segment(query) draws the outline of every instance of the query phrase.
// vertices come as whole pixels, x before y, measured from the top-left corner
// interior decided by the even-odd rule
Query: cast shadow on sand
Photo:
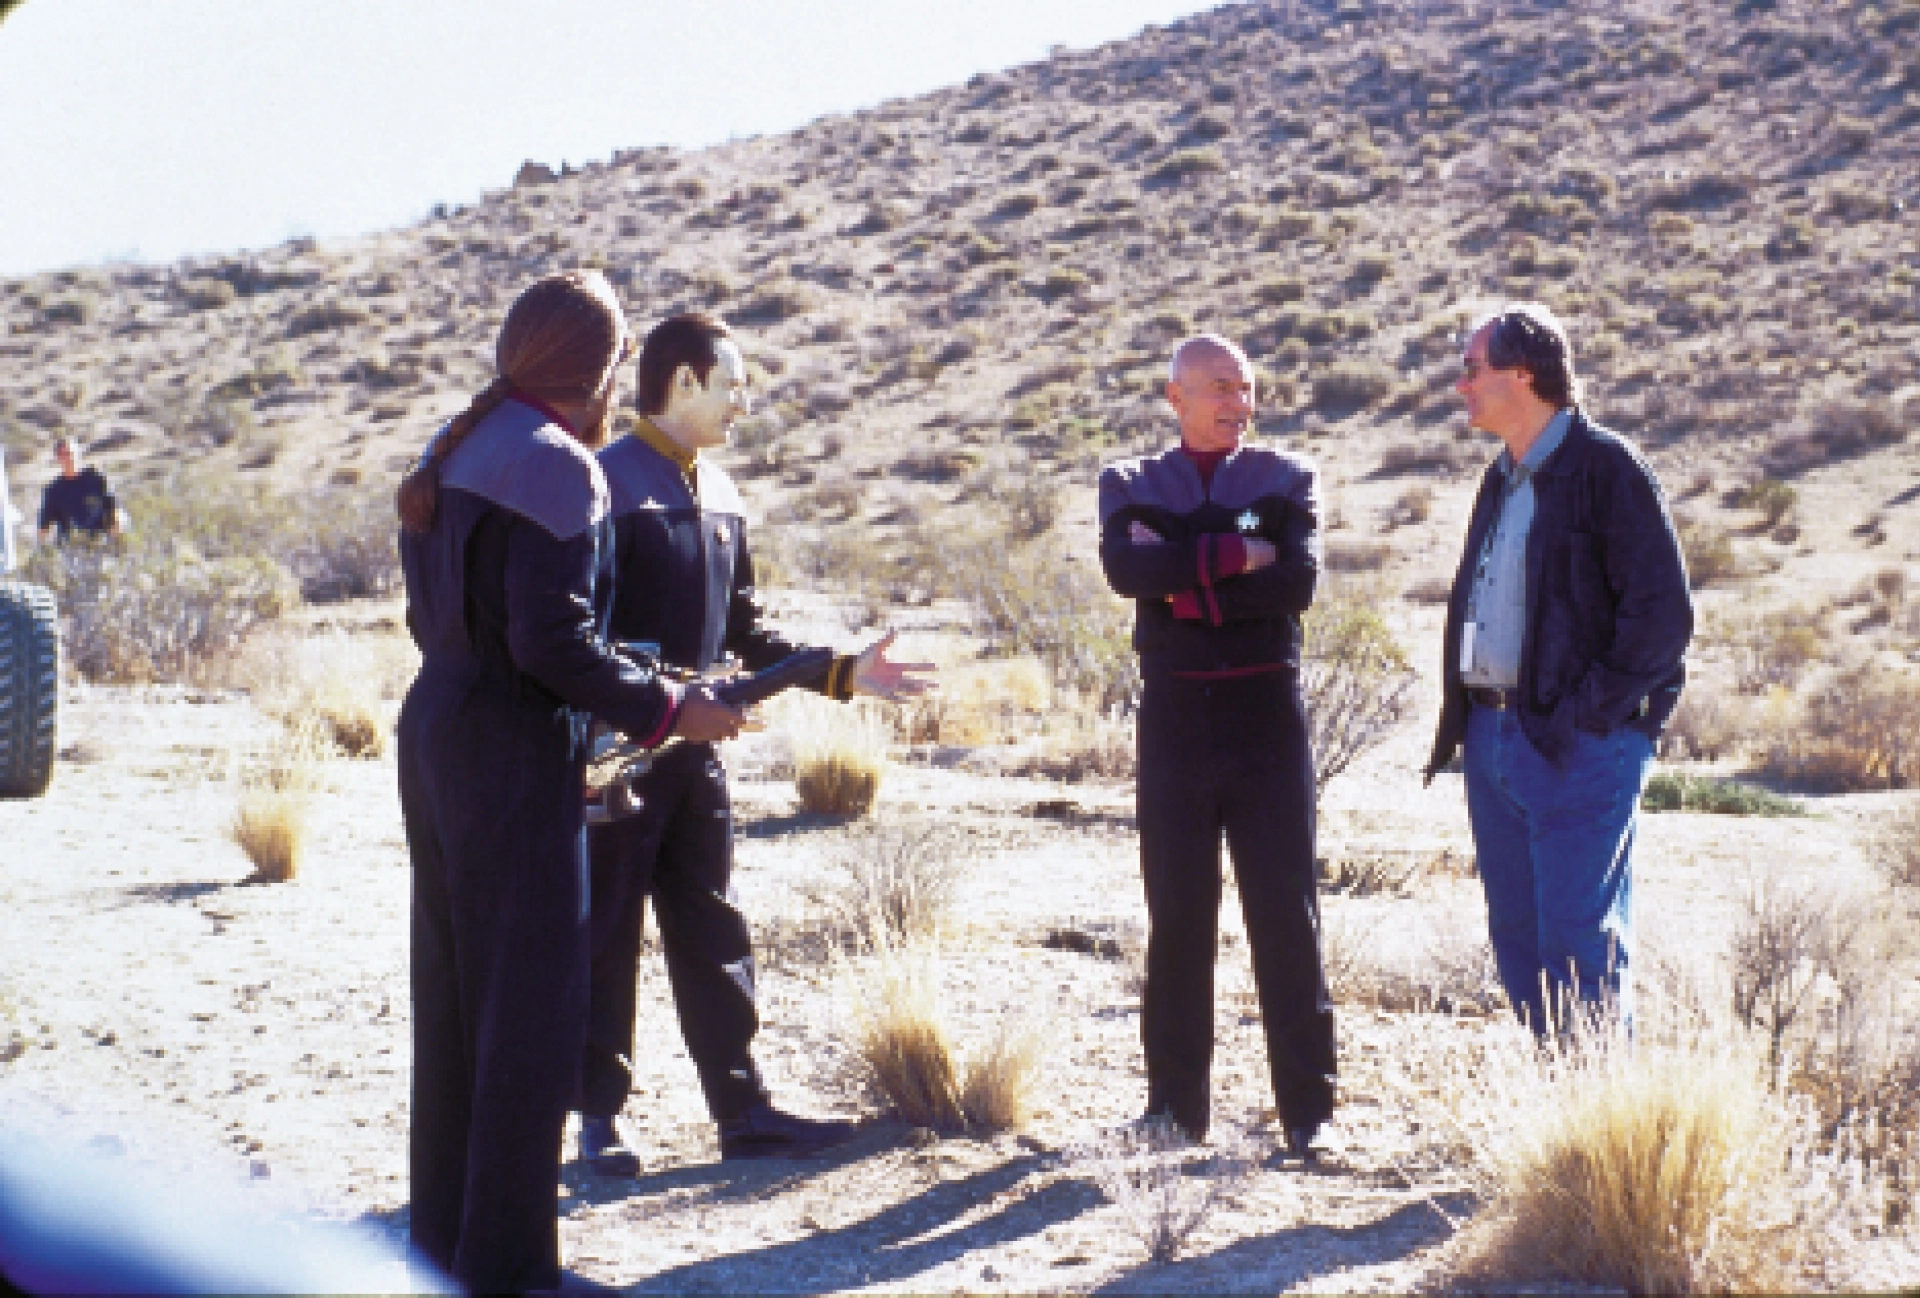
[[[1357,1226],[1298,1225],[1261,1236],[1239,1240],[1215,1252],[1162,1263],[1145,1263],[1107,1282],[1094,1292],[1105,1294],[1142,1294],[1171,1292],[1282,1292],[1332,1271],[1390,1263],[1446,1241],[1455,1231],[1450,1221],[1468,1215],[1475,1203],[1473,1195],[1457,1192],[1406,1203],[1381,1218]]]
[[[1027,1176],[1057,1163],[1056,1155],[1028,1155],[961,1179],[942,1182],[909,1199],[849,1225],[821,1231],[805,1239],[675,1267],[641,1279],[626,1287],[628,1293],[728,1292],[814,1294],[870,1285],[900,1284],[972,1252],[992,1248],[1070,1220],[1105,1201],[1093,1182],[1079,1178],[1054,1181],[954,1231],[944,1227],[998,1195],[1014,1190]]]
[[[859,816],[796,811],[748,818],[735,815],[735,830],[739,837],[749,839],[771,839],[789,835],[840,830],[859,821]]]

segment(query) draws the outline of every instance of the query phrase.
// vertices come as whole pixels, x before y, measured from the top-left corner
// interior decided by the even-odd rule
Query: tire
[[[59,642],[57,613],[52,593],[44,587],[0,580],[0,797],[17,798],[41,796],[50,784],[55,758],[59,668]]]

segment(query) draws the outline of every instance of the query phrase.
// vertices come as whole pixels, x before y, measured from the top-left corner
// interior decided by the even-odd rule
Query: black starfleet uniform
[[[590,830],[593,908],[592,990],[580,1109],[589,1116],[612,1117],[624,1106],[631,1084],[637,968],[645,898],[652,897],[681,1028],[714,1119],[734,1119],[767,1097],[749,1049],[757,1027],[750,928],[731,895],[731,819],[725,771],[712,744],[685,742],[674,747],[636,784],[640,813]],[[740,497],[732,481],[713,463],[696,461],[656,427],[643,422],[637,434],[619,439],[599,455],[611,492],[618,576],[612,631],[617,641],[655,644],[663,663],[704,672],[730,650],[748,670],[768,665],[801,648],[761,625]],[[849,695],[852,658],[837,658],[821,688],[836,699]]]
[[[556,1225],[561,1134],[574,1093],[586,1011],[588,901],[582,792],[589,712],[637,738],[661,732],[677,696],[657,679],[614,654],[603,637],[612,594],[612,546],[604,478],[592,455],[533,404],[511,399],[482,421],[443,464],[436,517],[427,533],[400,537],[410,629],[424,659],[403,706],[399,731],[399,789],[413,870],[412,951],[414,1074],[411,1122],[412,1237],[427,1257],[477,1293],[555,1287],[560,1279]]]
[[[1298,680],[1302,614],[1312,601],[1319,566],[1313,468],[1307,461],[1272,450],[1248,446],[1223,458],[1206,485],[1196,459],[1181,449],[1108,467],[1100,478],[1101,559],[1112,589],[1137,601],[1134,646],[1142,659],[1143,693],[1138,739],[1137,811],[1150,927],[1142,1024],[1151,1113],[1168,1113],[1191,1133],[1204,1134],[1210,1121],[1209,1073],[1213,1044],[1212,998],[1223,830],[1230,848],[1251,950],[1278,1110],[1287,1129],[1316,1126],[1331,1115],[1335,1066],[1333,1017],[1320,965],[1314,867],[1314,788],[1312,758]],[[1278,561],[1256,573],[1236,573],[1243,535],[1274,543]],[[1150,526],[1165,543],[1138,546],[1129,540],[1130,523]]]

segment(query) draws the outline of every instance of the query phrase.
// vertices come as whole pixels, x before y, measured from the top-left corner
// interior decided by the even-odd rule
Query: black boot
[[[636,1177],[639,1172],[639,1160],[620,1132],[616,1118],[582,1114],[579,1136],[579,1152],[581,1161],[596,1175],[617,1177]]]
[[[804,1158],[847,1140],[856,1134],[856,1125],[848,1121],[810,1119],[781,1111],[765,1100],[752,1105],[741,1117],[720,1120],[718,1126],[722,1161],[769,1158]]]

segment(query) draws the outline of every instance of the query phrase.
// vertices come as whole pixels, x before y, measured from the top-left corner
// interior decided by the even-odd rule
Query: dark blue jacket
[[[1099,479],[1100,557],[1110,588],[1137,603],[1134,642],[1145,680],[1172,672],[1210,672],[1276,664],[1299,665],[1301,617],[1313,600],[1320,564],[1314,467],[1304,458],[1264,447],[1246,446],[1223,458],[1206,485],[1194,460],[1180,448],[1110,465]],[[1264,538],[1277,548],[1276,562],[1256,572],[1219,576],[1220,538],[1234,534]],[[1136,546],[1129,539],[1130,524],[1137,521],[1155,530],[1165,544]],[[1191,595],[1198,617],[1179,617],[1167,597]]]
[[[1684,655],[1693,630],[1693,609],[1679,540],[1654,472],[1631,442],[1576,411],[1563,443],[1532,475],[1536,506],[1526,548],[1527,617],[1522,646],[1519,714],[1523,730],[1541,755],[1558,764],[1572,750],[1576,729],[1601,734],[1629,724],[1657,737],[1677,702],[1685,677]],[[1443,703],[1426,777],[1447,766],[1464,737],[1470,703],[1457,659],[1474,570],[1505,477],[1496,460],[1483,476],[1451,594],[1443,644]]]

